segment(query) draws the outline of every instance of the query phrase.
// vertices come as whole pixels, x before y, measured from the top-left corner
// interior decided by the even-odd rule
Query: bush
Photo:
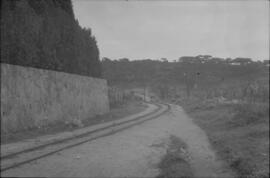
[[[235,115],[233,120],[232,121],[234,124],[239,125],[247,125],[252,123],[269,122],[269,104],[254,104],[248,103],[250,104],[239,104],[234,107]]]
[[[252,173],[254,172],[253,168],[254,168],[252,164],[251,163],[252,161],[251,160],[239,157],[240,158],[233,158],[235,159],[231,161],[230,166],[231,167],[236,170],[237,170],[237,171],[241,178],[242,177],[251,177]]]
[[[135,97],[133,92],[129,91],[114,87],[109,87],[108,95],[109,99],[109,102],[110,108],[113,108],[124,105],[127,101],[133,100],[137,97]]]

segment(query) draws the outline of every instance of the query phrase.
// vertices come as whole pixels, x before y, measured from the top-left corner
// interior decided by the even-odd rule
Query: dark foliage
[[[101,65],[99,59],[99,52],[95,38],[93,37],[90,29],[81,28],[78,23],[74,18],[71,0],[2,0],[1,19],[1,62],[10,64],[34,67],[39,68],[66,72],[96,77],[101,77]]]

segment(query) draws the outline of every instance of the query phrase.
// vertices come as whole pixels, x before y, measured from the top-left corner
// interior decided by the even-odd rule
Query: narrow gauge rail
[[[108,136],[120,131],[128,128],[142,123],[148,120],[154,119],[162,115],[171,109],[169,104],[153,104],[157,106],[157,109],[149,113],[142,116],[139,116],[133,119],[114,124],[101,128],[68,138],[62,140],[58,140],[46,144],[40,145],[20,151],[1,156],[1,168],[0,172],[3,172],[7,170],[12,169],[17,167],[37,160],[54,154],[61,151],[71,148],[90,141],[103,137]]]

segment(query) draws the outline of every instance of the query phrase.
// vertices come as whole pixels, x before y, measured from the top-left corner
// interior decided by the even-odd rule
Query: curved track
[[[137,117],[133,119],[114,124],[88,132],[69,138],[67,138],[49,143],[37,146],[20,151],[1,156],[1,172],[18,167],[18,166],[26,164],[51,155],[64,150],[71,148],[90,141],[103,137],[113,134],[124,129],[126,129],[135,125],[140,124],[148,120],[154,119],[170,110],[170,105],[166,104],[155,104],[158,108],[149,113],[142,116]]]

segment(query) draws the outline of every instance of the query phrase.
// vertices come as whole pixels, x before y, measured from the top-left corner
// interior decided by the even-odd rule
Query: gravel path
[[[14,169],[3,172],[1,176],[20,176],[35,177],[39,176],[46,177],[156,177],[159,173],[157,165],[166,151],[170,136],[174,135],[180,138],[187,143],[190,156],[190,163],[195,175],[199,177],[232,177],[230,170],[225,169],[222,161],[216,159],[215,154],[212,150],[205,134],[200,128],[195,125],[179,106],[173,105],[171,111],[164,115],[158,118],[130,128],[114,134],[76,147],[37,161]]]

